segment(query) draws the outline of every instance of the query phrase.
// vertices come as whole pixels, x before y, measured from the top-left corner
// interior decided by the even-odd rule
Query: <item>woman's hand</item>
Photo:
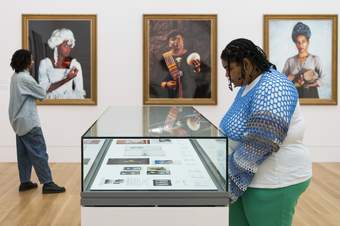
[[[303,76],[303,74],[297,74],[295,75],[288,75],[288,78],[289,76],[293,76],[293,78],[293,80],[292,80],[295,86],[295,87],[299,88],[297,87],[301,87],[303,86],[305,82]],[[287,79],[291,80],[289,78]]]
[[[57,82],[51,84],[47,91],[47,92],[51,92],[57,89],[61,86],[65,84],[67,82],[71,80],[77,76],[78,70],[77,68],[73,67],[68,73],[65,78]]]
[[[315,87],[319,87],[320,85],[320,84],[319,80],[316,80],[316,81],[305,86],[305,88]]]
[[[66,78],[69,80],[70,80],[77,76],[78,70],[77,68],[73,67],[68,73]]]
[[[176,81],[172,80],[168,81],[166,81],[161,83],[161,87],[164,88],[176,88]]]
[[[305,82],[303,76],[304,75],[300,75],[296,81],[300,86],[303,86]]]
[[[201,65],[200,60],[196,59],[197,60],[192,60],[192,65],[194,66],[194,70],[196,73],[200,72],[201,69],[200,66]]]

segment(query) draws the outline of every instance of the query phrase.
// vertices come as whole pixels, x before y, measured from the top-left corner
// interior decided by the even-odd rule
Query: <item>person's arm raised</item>
[[[51,92],[57,89],[61,86],[63,85],[77,76],[78,70],[76,68],[72,68],[67,75],[67,77],[57,82],[51,84],[47,91],[47,92]]]

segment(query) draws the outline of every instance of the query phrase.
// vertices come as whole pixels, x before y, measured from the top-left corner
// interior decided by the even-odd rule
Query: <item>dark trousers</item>
[[[46,146],[42,131],[40,127],[35,127],[28,133],[22,136],[16,136],[17,154],[18,165],[20,181],[22,183],[27,182],[31,180],[31,176],[32,166],[34,167],[36,173],[39,180],[41,184],[52,182],[52,177],[50,169],[48,163],[48,155],[46,151]]]

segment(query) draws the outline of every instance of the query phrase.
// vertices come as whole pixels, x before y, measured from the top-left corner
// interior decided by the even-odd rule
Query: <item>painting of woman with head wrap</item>
[[[336,53],[337,49],[336,32],[337,17],[332,15],[328,16],[296,16],[290,15],[286,16],[282,15],[265,15],[265,51],[269,55],[270,61],[274,63],[282,73],[286,75],[289,80],[293,82],[298,92],[301,104],[336,104],[336,66]]]
[[[321,62],[320,57],[309,52],[309,48],[311,35],[311,31],[309,26],[301,22],[295,23],[292,33],[292,40],[295,45],[297,50],[297,54],[288,58],[286,61],[282,72],[287,75],[289,80],[293,81],[298,91],[300,98],[319,98],[318,87],[320,87],[320,80],[323,76],[323,71]]]
[[[94,56],[95,48],[95,29],[94,29],[96,17],[94,15],[84,16],[68,16],[64,15],[60,16],[56,15],[52,16],[44,15],[24,15],[24,44],[31,50],[35,64],[32,73],[37,81],[46,91],[47,95],[42,104],[95,104],[96,100],[96,68]]]

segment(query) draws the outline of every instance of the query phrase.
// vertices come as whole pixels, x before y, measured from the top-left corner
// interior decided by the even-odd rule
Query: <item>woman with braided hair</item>
[[[298,199],[308,186],[312,175],[310,155],[303,143],[304,125],[303,119],[300,111],[297,91],[293,83],[283,74],[277,71],[274,65],[268,61],[262,49],[249,40],[245,39],[236,39],[229,43],[223,51],[221,55],[222,64],[226,71],[226,76],[229,81],[229,88],[240,87],[232,105],[220,122],[220,127],[229,139],[228,168],[228,177],[230,198],[231,202],[230,209],[230,226],[290,226]]]

